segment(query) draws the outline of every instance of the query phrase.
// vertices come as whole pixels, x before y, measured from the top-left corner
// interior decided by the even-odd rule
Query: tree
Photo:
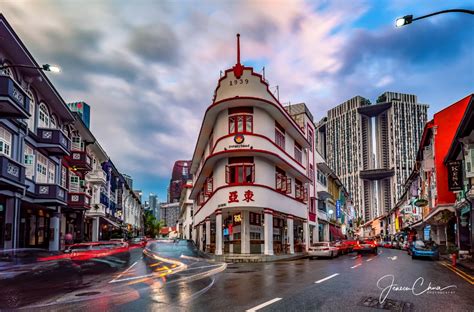
[[[163,221],[157,220],[155,216],[153,215],[151,211],[145,211],[144,216],[145,233],[146,235],[154,238],[155,237],[159,234],[162,227],[164,226]]]

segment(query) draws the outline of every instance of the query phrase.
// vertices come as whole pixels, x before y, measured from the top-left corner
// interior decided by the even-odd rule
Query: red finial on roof
[[[234,73],[234,74],[238,80],[242,75],[243,73],[243,67],[240,63],[240,34],[237,34],[237,62],[233,69]]]

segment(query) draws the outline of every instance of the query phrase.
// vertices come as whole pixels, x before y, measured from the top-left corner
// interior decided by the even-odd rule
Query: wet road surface
[[[37,304],[35,310],[44,311],[237,311],[383,311],[382,307],[390,308],[395,311],[472,311],[474,307],[474,285],[467,279],[447,268],[440,262],[425,260],[413,260],[404,251],[379,248],[379,254],[358,256],[351,254],[332,259],[306,259],[269,263],[228,264],[224,272],[218,273],[212,263],[195,265],[191,259],[182,260],[187,263],[186,270],[180,271],[170,263],[163,263],[153,266],[142,258],[141,249],[132,251],[131,266],[124,271],[106,276],[95,276],[93,280],[88,280],[89,286],[41,303],[42,307]],[[160,268],[162,276],[157,275],[156,268]],[[385,307],[379,303],[383,298]],[[153,278],[146,277],[153,273]]]

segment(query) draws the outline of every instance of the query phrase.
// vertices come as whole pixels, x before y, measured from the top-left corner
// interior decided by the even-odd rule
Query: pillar
[[[200,250],[203,251],[204,251],[203,234],[203,224],[201,224],[203,223],[199,224],[198,233],[198,238],[199,240],[198,245]]]
[[[211,242],[211,222],[209,217],[207,217],[205,222],[206,226],[205,246],[206,251],[210,252]]]
[[[292,216],[288,216],[287,219],[287,233],[288,237],[289,249],[290,254],[294,254],[294,221]]]
[[[217,211],[216,214],[216,240],[215,255],[222,255],[223,238],[222,219],[222,213],[221,211]]]
[[[99,217],[94,217],[92,220],[92,241],[94,242],[99,241],[99,226],[100,224]]]
[[[273,212],[270,210],[264,210],[264,254],[267,255],[272,255],[274,254],[273,249]]]
[[[305,248],[306,253],[308,251],[310,242],[309,235],[309,226],[308,222],[305,221],[303,224],[303,236]]]
[[[249,211],[242,211],[241,214],[242,218],[241,225],[241,253],[244,254],[250,254],[250,230],[249,215]]]
[[[313,243],[318,242],[319,240],[319,227],[318,222],[315,227],[313,229],[313,234],[312,232],[313,238]]]
[[[52,235],[50,238],[49,246],[49,250],[54,251],[59,251],[60,247],[60,221],[61,213],[56,211],[50,219],[50,230]]]

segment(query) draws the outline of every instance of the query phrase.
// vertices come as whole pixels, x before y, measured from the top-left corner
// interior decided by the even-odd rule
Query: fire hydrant
[[[452,256],[452,266],[455,267],[456,265],[457,254],[455,253],[453,253]]]

